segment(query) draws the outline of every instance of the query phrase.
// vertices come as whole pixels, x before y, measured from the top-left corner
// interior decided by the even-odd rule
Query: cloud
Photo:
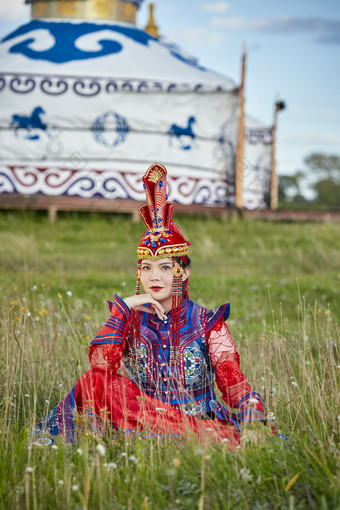
[[[219,2],[215,2],[207,4],[204,5],[203,8],[205,11],[216,13],[220,13],[225,12],[230,9],[231,6],[230,6],[229,2],[221,1]]]
[[[210,48],[216,48],[224,40],[224,35],[215,31],[199,27],[188,27],[177,34],[175,39],[177,43],[184,46],[195,45],[199,45],[201,44]]]
[[[314,33],[319,33],[316,42],[332,44],[340,44],[340,20],[315,17],[293,17],[271,18],[260,18],[252,20],[241,17],[213,17],[211,24],[218,28],[223,28],[231,30],[242,30],[268,32],[295,33],[309,32]]]
[[[20,21],[24,18],[28,18],[30,11],[30,7],[26,4],[25,6],[24,0],[13,0],[9,1],[2,1],[0,4],[0,18],[2,22],[7,21]]]

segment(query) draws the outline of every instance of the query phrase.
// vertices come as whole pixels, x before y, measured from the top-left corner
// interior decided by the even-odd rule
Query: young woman
[[[190,273],[189,243],[172,219],[174,203],[168,203],[166,193],[166,169],[161,164],[154,164],[147,171],[143,179],[147,202],[139,211],[147,228],[138,247],[137,284],[135,295],[122,299],[117,294],[113,303],[109,303],[111,314],[107,322],[91,343],[89,353],[91,369],[82,376],[73,389],[32,433],[38,444],[48,444],[53,441],[53,437],[61,434],[68,441],[73,441],[86,425],[94,432],[102,434],[110,430],[121,429],[125,434],[160,435],[186,435],[191,432],[202,439],[208,437],[229,442],[231,448],[238,444],[244,426],[255,421],[266,421],[261,396],[252,390],[240,368],[240,359],[225,321],[229,315],[229,303],[210,311],[188,299],[188,285]],[[216,398],[214,385],[215,381],[225,403],[239,413],[233,413]],[[145,292],[140,294],[140,284]]]

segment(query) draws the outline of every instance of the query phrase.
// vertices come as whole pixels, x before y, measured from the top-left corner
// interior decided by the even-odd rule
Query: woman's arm
[[[144,294],[128,297],[123,300],[116,294],[113,303],[109,302],[111,315],[105,325],[91,342],[89,353],[89,357],[92,369],[97,370],[109,370],[116,373],[120,366],[126,347],[126,332],[130,319],[130,310],[132,309],[153,314],[156,313],[161,320],[167,318],[161,304],[155,300],[148,294]]]
[[[111,314],[107,322],[92,341],[89,350],[89,357],[92,369],[97,370],[109,370],[116,373],[120,366],[122,358],[124,354],[126,346],[126,330],[129,323],[130,315],[130,310],[128,305],[116,294],[113,303],[109,302]]]
[[[231,407],[239,410],[239,418],[244,424],[258,420],[263,421],[267,420],[264,414],[262,398],[258,393],[252,391],[246,377],[242,372],[240,368],[240,359],[235,347],[232,337],[224,320],[223,316],[212,329],[208,332],[207,343],[210,357],[215,373],[217,386],[220,389],[223,400]]]

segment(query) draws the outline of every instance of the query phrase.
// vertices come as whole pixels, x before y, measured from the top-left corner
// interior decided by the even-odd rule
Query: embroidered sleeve
[[[111,314],[107,322],[92,341],[89,350],[89,357],[92,368],[96,370],[104,370],[108,369],[116,373],[119,367],[126,348],[126,329],[129,322],[130,314],[130,309],[122,299],[116,294],[113,303],[109,302],[109,306]]]
[[[245,376],[240,369],[240,359],[235,347],[232,337],[227,326],[222,317],[210,331],[208,335],[208,348],[211,361],[215,371],[216,383],[221,393],[223,399],[230,407],[239,409],[239,419],[244,423],[259,420],[265,420],[262,398],[258,393],[252,392],[251,388]]]

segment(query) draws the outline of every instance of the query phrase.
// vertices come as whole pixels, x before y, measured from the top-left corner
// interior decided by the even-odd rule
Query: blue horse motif
[[[41,119],[41,115],[45,114],[44,109],[40,106],[38,106],[33,109],[31,116],[27,116],[15,114],[12,116],[12,120],[10,126],[14,131],[15,136],[18,136],[18,129],[26,129],[26,134],[25,138],[29,140],[37,140],[41,137],[36,133],[31,133],[31,129],[45,131],[48,136],[50,136],[47,130],[47,124],[43,123]]]
[[[182,150],[189,150],[193,147],[193,143],[196,139],[196,136],[193,130],[192,126],[196,121],[195,117],[192,116],[188,118],[187,127],[182,127],[173,123],[168,131],[169,139],[171,145],[174,138],[176,138],[179,142],[179,148]]]

